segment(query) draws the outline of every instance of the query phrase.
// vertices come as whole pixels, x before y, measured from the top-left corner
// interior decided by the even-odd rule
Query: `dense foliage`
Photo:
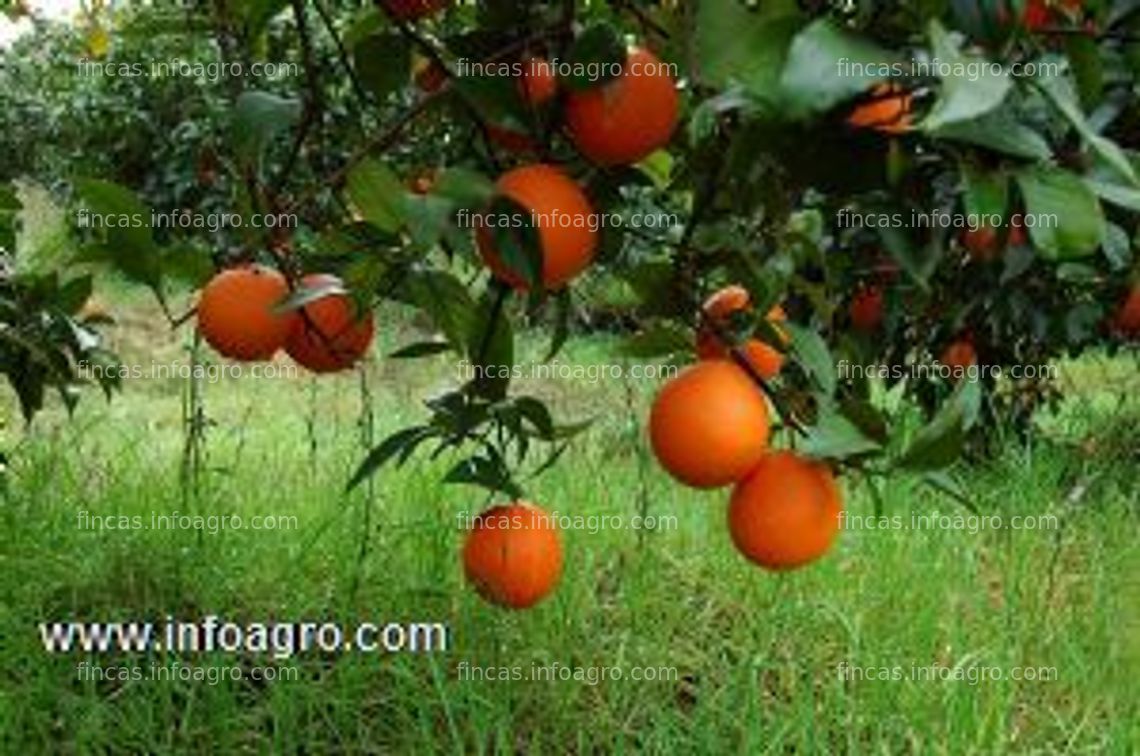
[[[335,271],[358,298],[399,300],[428,314],[439,338],[400,350],[404,359],[451,351],[487,372],[427,402],[428,419],[384,441],[362,465],[357,481],[427,441],[471,450],[447,479],[518,493],[521,465],[531,472],[555,460],[573,427],[560,427],[538,399],[513,394],[501,366],[514,363],[514,328],[548,326],[556,354],[586,290],[617,303],[637,332],[628,344],[631,357],[690,359],[705,297],[729,282],[744,284],[756,305],[727,322],[725,337],[755,337],[790,351],[789,366],[762,386],[805,453],[872,469],[898,464],[927,472],[939,486],[970,429],[1027,419],[1056,389],[1046,378],[906,379],[904,367],[945,359],[948,347],[968,343],[977,365],[1010,369],[1124,343],[1117,311],[1135,283],[1140,184],[1137,145],[1140,5],[1128,0],[1050,3],[997,0],[898,2],[631,3],[463,2],[431,14],[405,13],[395,4],[333,12],[329,3],[248,1],[189,11],[134,10],[93,14],[79,30],[54,30],[42,50],[13,49],[0,93],[0,178],[32,177],[57,189],[75,208],[110,214],[193,207],[194,212],[297,213],[297,228],[166,231],[76,229],[76,259],[110,264],[166,299],[171,278],[201,283],[216,267],[243,261],[273,262],[294,280],[310,270]],[[531,284],[525,295],[485,275],[470,231],[458,221],[491,205],[508,214],[524,210],[494,193],[494,179],[511,166],[536,161],[557,163],[584,185],[599,214],[677,217],[668,228],[607,224],[591,273],[565,290],[542,292],[536,235],[499,230],[493,235],[508,267]],[[682,121],[668,146],[631,166],[601,165],[584,157],[564,130],[568,98],[611,82],[587,73],[621,67],[628,42],[649,48],[678,67]],[[111,65],[178,56],[197,61],[296,63],[296,75],[277,79],[77,76],[80,59]],[[562,62],[561,95],[537,105],[522,95],[514,76],[467,74],[471,61],[521,63],[533,55]],[[39,380],[69,387],[61,359],[25,349],[3,364],[31,414]],[[929,425],[906,434],[876,387],[900,387],[926,411]],[[50,287],[16,277],[6,281],[0,313],[27,313]],[[888,367],[882,382],[848,374],[836,366],[872,364]],[[73,310],[75,281],[56,282],[64,316]],[[990,238],[979,240],[964,227],[979,217],[993,218]],[[780,303],[788,323],[775,330],[762,316]],[[55,325],[31,332],[40,344],[60,344]],[[534,463],[536,443],[552,452]]]

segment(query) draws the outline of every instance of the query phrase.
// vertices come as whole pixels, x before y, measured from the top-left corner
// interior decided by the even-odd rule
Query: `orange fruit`
[[[972,342],[966,338],[960,338],[946,347],[940,358],[940,363],[955,369],[964,370],[978,363],[978,355]]]
[[[595,255],[598,244],[598,232],[593,208],[582,189],[571,179],[557,168],[543,164],[532,164],[512,170],[500,177],[496,185],[497,192],[530,211],[533,223],[537,228],[543,263],[542,270],[543,286],[548,289],[559,289],[588,267]],[[527,288],[526,282],[504,264],[494,245],[494,235],[489,227],[481,225],[477,228],[476,237],[481,256],[496,277],[519,289]],[[498,219],[496,223],[505,223],[506,219]]]
[[[371,312],[360,313],[352,297],[339,293],[330,293],[305,305],[294,321],[285,343],[286,352],[300,365],[315,373],[336,372],[350,368],[369,350],[374,334],[374,324]],[[307,275],[302,281],[304,287],[310,289],[331,285],[341,286],[342,282],[335,276],[324,274]]]
[[[465,541],[462,557],[466,577],[482,597],[499,606],[522,609],[532,606],[550,593],[559,581],[563,564],[563,552],[559,536],[553,522],[542,509],[531,503],[520,501],[493,507],[479,514]]]
[[[963,230],[962,237],[962,243],[969,253],[972,259],[978,262],[991,262],[1000,255],[1001,249],[999,242],[999,234],[997,229],[988,225],[983,225],[973,229],[969,228]],[[1020,246],[1026,244],[1028,240],[1021,214],[1010,218],[1010,225],[1006,238],[1006,246]]]
[[[707,319],[720,322],[726,321],[734,312],[751,310],[751,296],[743,286],[731,285],[716,292],[707,299],[702,308]],[[746,341],[741,347],[744,357],[762,379],[771,380],[778,375],[785,361],[784,355],[776,348],[759,339],[752,338]],[[697,333],[696,354],[702,359],[729,359],[729,351],[711,326],[705,325]],[[786,321],[786,314],[781,306],[776,305],[768,313],[768,320],[774,323]]]
[[[649,423],[650,443],[660,464],[678,481],[696,488],[713,488],[733,483],[746,475],[766,452],[770,429],[768,408],[765,397],[744,371],[734,363],[724,360],[708,360],[686,368],[662,387],[653,402]]]
[[[485,126],[489,140],[496,145],[513,153],[520,154],[533,153],[537,151],[538,143],[527,133],[487,122]]]
[[[678,121],[679,99],[674,82],[663,63],[652,53],[642,48],[631,48],[620,75],[614,79],[586,90],[570,92],[566,99],[565,116],[569,135],[580,152],[594,163],[607,166],[635,163],[668,144]]]
[[[708,297],[702,307],[703,312],[707,317],[719,320],[726,319],[737,311],[751,309],[751,296],[747,289],[742,286],[734,284],[724,287]]]
[[[1115,319],[1115,324],[1118,330],[1125,335],[1130,336],[1140,335],[1140,283],[1133,285],[1123,301]]]
[[[558,85],[553,66],[549,61],[535,57],[523,61],[523,73],[519,81],[520,88],[522,95],[527,102],[534,106],[539,106],[545,104],[555,97]]]
[[[998,253],[997,231],[989,226],[981,226],[975,229],[966,228],[961,236],[963,245],[967,250],[971,258],[978,262],[991,262]]]
[[[763,380],[771,380],[778,376],[785,361],[784,355],[775,348],[759,339],[752,338],[746,341],[741,348],[744,358]]]
[[[1025,27],[1032,31],[1037,31],[1049,26],[1059,20],[1059,16],[1065,12],[1074,13],[1081,11],[1083,4],[1082,0],[1027,0],[1023,11],[1022,20]]]
[[[785,570],[803,566],[823,556],[833,543],[839,531],[842,497],[833,475],[826,464],[800,457],[789,451],[778,451],[765,455],[746,478],[739,482],[733,490],[728,510],[729,531],[736,548],[752,562],[771,570]]]
[[[435,61],[427,61],[420,64],[416,69],[413,75],[413,79],[417,87],[426,94],[432,94],[440,90],[446,82],[448,77],[446,70]]]
[[[284,343],[295,318],[295,313],[277,313],[274,308],[289,295],[289,286],[284,276],[275,270],[257,264],[228,269],[218,274],[203,287],[197,307],[197,320],[198,328],[203,337],[219,354],[237,360],[252,361],[270,359]]]
[[[874,286],[860,288],[853,298],[850,305],[850,317],[852,325],[855,329],[866,332],[876,331],[882,323],[883,318],[884,296],[882,288]]]
[[[1024,224],[1023,217],[1019,215],[1013,217],[1011,221],[1011,226],[1007,238],[1007,246],[1021,246],[1027,244],[1029,240]]]
[[[857,128],[868,128],[890,134],[899,134],[908,132],[912,126],[912,95],[897,84],[880,83],[871,89],[868,101],[855,107],[846,120],[848,124]]]
[[[414,194],[425,195],[429,193],[434,186],[436,178],[436,170],[429,170],[413,179],[410,183],[409,187]]]
[[[450,0],[381,0],[381,4],[386,8],[398,19],[404,21],[414,21],[434,14],[444,9],[450,4]]]

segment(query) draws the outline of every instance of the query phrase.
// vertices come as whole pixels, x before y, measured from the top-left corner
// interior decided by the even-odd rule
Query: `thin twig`
[[[333,40],[338,52],[339,59],[358,98],[366,105],[371,104],[372,100],[362,85],[350,60],[346,49],[341,38],[336,32],[334,23],[323,3],[319,0],[313,0],[313,4],[326,29]]]

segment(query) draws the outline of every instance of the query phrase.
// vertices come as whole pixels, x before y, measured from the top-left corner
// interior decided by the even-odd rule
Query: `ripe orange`
[[[429,193],[434,186],[436,178],[436,172],[433,168],[417,176],[410,182],[409,187],[414,194],[425,195]]]
[[[595,163],[606,166],[635,163],[668,144],[678,121],[679,99],[674,82],[665,65],[652,53],[642,48],[631,48],[621,73],[617,78],[587,90],[571,92],[566,99],[565,115],[569,135],[581,153]]]
[[[649,424],[651,445],[659,462],[676,480],[696,488],[713,488],[733,483],[746,475],[766,452],[770,432],[769,415],[765,397],[740,367],[726,360],[708,360],[686,368],[661,388],[652,406]]]
[[[594,258],[598,243],[598,233],[593,207],[581,188],[558,168],[544,164],[533,164],[514,169],[501,176],[496,185],[498,192],[531,212],[532,221],[537,227],[543,261],[542,277],[544,288],[559,289],[584,270]],[[481,256],[496,277],[519,289],[527,288],[526,282],[504,264],[494,245],[494,238],[490,228],[481,224],[477,229],[476,237]],[[499,218],[496,223],[506,223],[507,219]]]
[[[382,0],[382,4],[397,18],[404,21],[414,21],[434,14],[444,9],[450,4],[450,0]]]
[[[725,287],[708,297],[702,307],[704,314],[710,318],[720,320],[726,319],[736,312],[751,309],[751,296],[747,289],[742,286],[733,284]]]
[[[964,370],[978,363],[978,356],[974,345],[968,338],[962,337],[948,345],[940,357],[941,364],[957,369]]]
[[[868,332],[877,330],[883,322],[884,293],[881,287],[875,286],[869,286],[860,289],[853,298],[850,307],[850,318],[854,328],[861,331]]]
[[[413,79],[417,87],[426,94],[432,94],[440,90],[446,82],[448,77],[446,70],[434,61],[425,61],[418,66],[413,75]]]
[[[487,135],[491,142],[500,147],[516,154],[535,153],[538,148],[538,144],[529,134],[509,128],[487,123],[486,127]]]
[[[871,89],[869,102],[856,106],[847,119],[847,124],[857,128],[868,128],[889,134],[899,134],[908,132],[912,126],[912,97],[910,93],[897,84],[880,83]]]
[[[343,294],[333,293],[305,305],[294,321],[285,343],[285,350],[297,363],[315,373],[336,372],[350,368],[368,351],[375,333],[372,313],[359,313],[353,299]],[[325,274],[308,275],[301,282],[306,289],[330,285],[342,285],[339,278]]]
[[[962,243],[969,253],[972,259],[978,262],[991,262],[998,257],[1001,251],[998,230],[987,224],[974,229],[968,228],[962,232]],[[1015,215],[1010,220],[1010,227],[1006,236],[1006,246],[1020,246],[1025,244],[1028,240],[1023,221],[1021,215]]]
[[[245,361],[270,359],[283,344],[296,317],[295,313],[277,313],[274,308],[289,294],[289,286],[284,276],[276,270],[258,265],[250,265],[225,270],[210,280],[202,290],[197,307],[198,328],[204,339],[222,356]]]
[[[1116,316],[1115,325],[1120,332],[1127,336],[1135,336],[1140,335],[1140,283],[1133,285],[1123,301]]]
[[[751,296],[743,286],[731,285],[718,291],[708,298],[702,308],[707,319],[719,322],[726,321],[734,312],[751,310]],[[744,357],[762,379],[771,380],[778,375],[785,361],[784,355],[776,348],[759,339],[748,339],[741,348]],[[697,331],[696,354],[703,360],[728,358],[729,352],[712,327],[706,325]],[[774,323],[786,321],[786,313],[778,304],[770,310],[767,317],[770,322]]]
[[[558,84],[552,64],[547,60],[540,58],[531,58],[523,62],[523,73],[519,81],[520,89],[525,100],[536,107],[551,101],[557,93]]]
[[[1073,13],[1081,11],[1083,0],[1027,0],[1023,12],[1022,21],[1026,28],[1032,31],[1036,31],[1045,28],[1055,21],[1058,13],[1067,12]]]
[[[802,458],[787,450],[766,454],[748,476],[734,487],[728,510],[728,525],[733,542],[741,553],[756,564],[771,570],[786,570],[802,566],[819,558],[831,547],[839,531],[842,497],[831,470],[824,463]]]
[[[550,517],[540,508],[528,502],[520,501],[490,508],[477,517],[473,528],[467,536],[462,555],[466,577],[486,600],[498,605],[511,608],[526,608],[532,606],[551,592],[559,580],[562,571],[563,553],[559,536]]]

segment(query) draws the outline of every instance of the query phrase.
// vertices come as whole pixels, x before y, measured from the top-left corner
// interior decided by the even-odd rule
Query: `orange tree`
[[[579,282],[616,281],[636,294],[629,355],[692,361],[700,354],[719,366],[684,374],[658,401],[664,429],[652,442],[667,469],[689,483],[740,481],[733,511],[780,518],[739,472],[757,465],[774,432],[797,450],[796,462],[763,467],[803,476],[797,496],[824,518],[835,510],[830,468],[873,476],[906,467],[952,495],[960,493],[947,471],[972,431],[1013,420],[1021,427],[1056,387],[1040,377],[1009,378],[1014,366],[1036,366],[1092,348],[1116,349],[1140,332],[1134,248],[1140,199],[1136,145],[1140,8],[1126,0],[931,0],[920,2],[625,2],[382,2],[354,14],[332,13],[328,3],[296,1],[232,3],[217,11],[186,12],[230,60],[285,58],[301,63],[292,91],[235,84],[220,169],[229,204],[242,212],[297,213],[303,223],[289,232],[242,229],[188,267],[186,251],[137,228],[81,233],[82,259],[109,262],[162,296],[168,276],[269,263],[282,273],[288,290],[272,314],[297,319],[317,350],[336,356],[338,335],[313,326],[309,309],[329,297],[353,298],[334,307],[344,328],[372,337],[366,311],[383,298],[415,306],[432,318],[438,337],[403,347],[390,358],[411,359],[447,352],[473,365],[475,377],[425,401],[425,419],[379,442],[349,483],[354,485],[421,450],[462,452],[445,482],[474,484],[521,499],[527,479],[554,463],[581,426],[559,424],[541,400],[512,391],[515,331],[545,326],[555,355],[572,329]],[[106,180],[73,180],[74,202],[94,213],[148,212],[136,192]],[[910,396],[925,415],[921,426],[877,399],[872,376]],[[765,399],[726,399],[722,366],[732,364]],[[830,543],[829,526],[797,523],[812,555]],[[681,219],[667,229],[617,223],[633,214]],[[768,554],[745,521],[732,526],[741,548]],[[939,361],[955,369],[949,376],[912,375],[911,367]],[[368,340],[354,337],[349,359],[324,360],[333,369],[349,368]],[[712,305],[725,286],[742,287],[737,305]],[[701,419],[703,406],[721,407],[724,424]],[[959,380],[972,366],[989,368],[979,380]],[[803,458],[827,462],[826,475]],[[725,432],[735,416],[749,425]],[[701,460],[728,449],[732,459]]]

